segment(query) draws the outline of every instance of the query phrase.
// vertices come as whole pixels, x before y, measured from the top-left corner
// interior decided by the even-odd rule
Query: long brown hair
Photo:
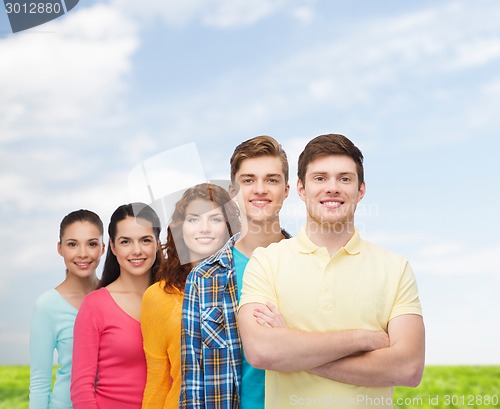
[[[159,242],[161,223],[159,218],[155,211],[147,204],[139,202],[125,204],[118,207],[112,214],[108,228],[109,241],[114,243],[117,232],[117,223],[129,217],[133,217],[139,219],[143,219],[151,223],[155,238]],[[111,244],[109,244],[101,278],[98,288],[104,287],[115,281],[120,275],[120,266],[115,255],[111,249]],[[162,263],[163,257],[163,253],[159,245],[156,254],[156,258],[151,269],[150,276],[150,283],[153,284],[158,270]]]
[[[227,191],[219,186],[208,183],[202,183],[186,190],[179,201],[176,203],[167,232],[167,239],[163,247],[166,254],[166,259],[162,264],[157,274],[157,281],[165,281],[164,291],[169,292],[177,290],[183,292],[187,277],[190,272],[192,267],[191,263],[181,264],[181,259],[180,255],[188,251],[182,236],[182,228],[186,215],[186,209],[189,203],[197,199],[213,202],[215,207],[220,207],[224,215],[228,233],[230,237],[240,231],[240,224],[237,206],[231,200]]]

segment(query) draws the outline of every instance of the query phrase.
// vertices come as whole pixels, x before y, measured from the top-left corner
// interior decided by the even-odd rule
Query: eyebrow
[[[327,171],[314,171],[310,173],[312,174],[310,175],[326,175],[330,173]],[[345,172],[340,172],[336,174],[337,176],[350,175],[356,175],[356,173],[354,172],[343,171]]]
[[[266,174],[265,177],[271,177],[282,178],[283,176],[281,174],[277,173],[268,173],[270,174]],[[254,177],[257,175],[248,173],[249,174],[242,174],[238,177],[241,178],[250,177]]]
[[[131,238],[127,236],[120,236],[116,238],[116,240],[120,239],[124,239],[131,240]],[[145,236],[141,236],[140,239],[149,238],[154,238],[154,236],[152,235],[143,235]]]
[[[188,213],[187,212],[186,217],[189,216],[199,216],[210,212],[204,212],[200,214],[196,213]],[[211,215],[212,216],[223,216],[223,212],[218,212]]]
[[[64,240],[64,242],[73,241],[78,241],[78,239],[68,238]],[[99,241],[99,238],[90,238],[92,239],[88,239],[87,241]]]

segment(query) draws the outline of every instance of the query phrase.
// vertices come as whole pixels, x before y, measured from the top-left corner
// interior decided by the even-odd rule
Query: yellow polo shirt
[[[331,258],[326,248],[320,248],[311,241],[303,227],[296,237],[255,250],[245,270],[240,306],[250,303],[265,303],[269,301],[276,305],[285,319],[289,327],[307,331],[321,332],[348,329],[387,330],[388,322],[394,317],[405,314],[422,314],[416,282],[411,267],[406,259],[361,239],[357,229],[349,242]],[[392,407],[393,388],[369,388],[340,383],[305,372],[284,373],[266,370],[266,388],[265,393],[267,409],[299,407],[328,408],[371,408]]]

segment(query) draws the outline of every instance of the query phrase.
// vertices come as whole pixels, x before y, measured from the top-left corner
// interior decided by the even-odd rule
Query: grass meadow
[[[425,370],[422,382],[417,389],[398,387],[395,392],[394,399],[394,408],[420,408],[424,409],[451,408],[467,409],[472,408],[500,408],[500,366],[428,366]],[[0,366],[0,409],[28,409],[29,366]],[[380,406],[380,402],[370,402],[374,408]]]

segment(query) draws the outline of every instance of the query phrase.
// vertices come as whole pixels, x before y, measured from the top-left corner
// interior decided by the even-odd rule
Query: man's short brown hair
[[[305,177],[308,164],[318,158],[333,155],[340,155],[347,156],[355,161],[358,178],[358,185],[361,186],[364,182],[363,156],[360,150],[348,138],[343,135],[337,134],[324,134],[316,137],[309,142],[308,143],[299,157],[298,164],[298,178],[305,186]]]
[[[236,147],[230,160],[231,171],[231,181],[233,184],[235,180],[235,176],[239,169],[243,160],[265,156],[278,157],[282,163],[282,168],[286,184],[288,183],[289,175],[289,169],[287,156],[281,145],[273,138],[266,135],[262,135],[250,139],[242,143]]]

